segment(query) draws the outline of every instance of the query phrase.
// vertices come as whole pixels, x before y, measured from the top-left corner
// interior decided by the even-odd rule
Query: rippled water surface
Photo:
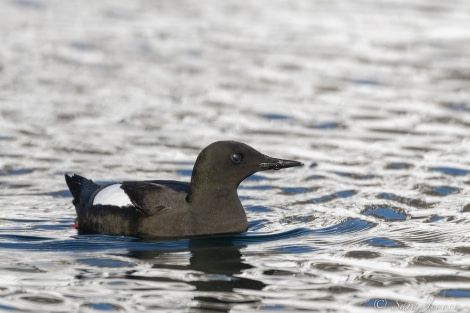
[[[173,1],[93,1],[13,0],[0,2],[0,210],[0,311],[41,312],[209,312],[297,311],[320,312],[470,312],[470,2],[466,1]],[[250,222],[248,232],[232,236],[162,241],[99,235],[78,235],[73,227],[75,213],[62,174],[73,171],[101,182],[135,179],[172,179],[189,181],[195,156],[205,145],[220,139],[234,139],[248,143],[268,155],[304,161],[305,167],[254,174],[238,190]]]

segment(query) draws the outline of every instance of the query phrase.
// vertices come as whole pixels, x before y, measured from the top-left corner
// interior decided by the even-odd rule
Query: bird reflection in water
[[[208,309],[220,312],[228,312],[234,303],[243,303],[258,302],[252,297],[247,298],[241,297],[235,299],[231,299],[224,297],[223,293],[229,293],[233,294],[234,289],[255,290],[262,290],[266,285],[260,281],[246,278],[238,276],[245,270],[252,268],[250,264],[243,262],[240,250],[246,246],[234,243],[233,237],[226,236],[224,237],[218,237],[191,239],[188,242],[187,250],[175,249],[174,251],[160,250],[130,251],[127,256],[153,263],[152,268],[156,268],[189,271],[195,271],[203,274],[190,280],[178,280],[174,278],[164,277],[150,277],[140,276],[130,273],[129,278],[136,279],[183,283],[191,285],[195,287],[193,302],[193,309]],[[185,265],[163,263],[169,253],[177,253],[185,251],[190,252],[189,264]]]

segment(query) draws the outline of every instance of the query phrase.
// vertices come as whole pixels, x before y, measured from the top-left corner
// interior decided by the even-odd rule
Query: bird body
[[[219,141],[208,146],[199,154],[194,167],[190,183],[164,180],[144,181],[128,181],[103,186],[76,174],[64,176],[73,197],[73,203],[76,209],[79,233],[99,233],[111,235],[122,235],[142,237],[186,237],[245,232],[248,226],[246,215],[237,193],[237,187],[245,178],[260,170],[277,169],[303,165],[296,161],[276,159],[264,155],[244,143],[232,141]]]

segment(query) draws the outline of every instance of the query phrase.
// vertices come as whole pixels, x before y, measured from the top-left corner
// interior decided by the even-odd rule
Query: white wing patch
[[[96,194],[93,201],[93,205],[110,205],[122,207],[128,206],[132,204],[128,196],[122,188],[121,190],[121,184],[113,184],[104,188]]]

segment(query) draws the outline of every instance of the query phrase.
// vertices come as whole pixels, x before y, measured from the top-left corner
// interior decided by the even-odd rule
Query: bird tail
[[[66,174],[65,177],[66,182],[71,193],[72,193],[73,199],[72,203],[76,206],[85,202],[87,202],[94,193],[94,192],[100,188],[100,186],[92,181],[86,178],[76,174],[70,175]]]

